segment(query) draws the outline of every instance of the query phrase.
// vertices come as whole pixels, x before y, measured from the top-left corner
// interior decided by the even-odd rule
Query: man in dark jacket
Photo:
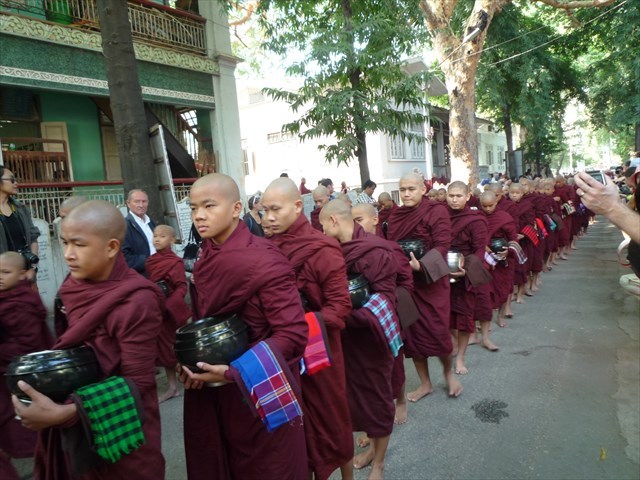
[[[146,214],[149,202],[147,194],[143,190],[135,189],[129,192],[126,203],[129,210],[126,220],[127,227],[125,240],[122,247],[128,266],[145,275],[145,262],[148,257],[156,252],[153,243],[153,231],[156,225]]]

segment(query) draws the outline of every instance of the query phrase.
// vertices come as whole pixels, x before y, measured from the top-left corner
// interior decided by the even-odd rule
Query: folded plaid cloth
[[[306,373],[312,375],[322,370],[331,366],[330,354],[326,334],[324,330],[324,325],[321,320],[314,312],[308,312],[304,315],[309,328],[308,342],[301,361],[302,365],[302,373]]]
[[[376,317],[380,324],[392,353],[395,358],[403,344],[400,334],[400,329],[399,324],[388,301],[381,294],[375,293],[370,296],[368,301],[361,307],[368,309]]]
[[[134,397],[125,379],[121,377],[111,377],[103,381],[83,387],[75,392],[90,422],[90,426],[96,452],[104,459],[112,464],[120,460],[123,455],[127,455],[143,445],[145,440],[141,422]]]
[[[534,245],[534,246],[538,246],[540,242],[536,231],[533,226],[529,225],[525,225],[522,229],[520,233],[529,238]]]
[[[518,263],[521,265],[527,262],[528,259],[526,255],[517,241],[511,241],[507,244],[509,249],[514,251],[518,259]]]
[[[301,408],[291,385],[288,380],[286,375],[269,345],[263,341],[257,344],[231,363],[234,368],[238,370],[244,387],[249,393],[255,409],[269,432],[303,414]]]
[[[544,217],[544,219],[546,223],[549,227],[549,229],[553,231],[556,230],[557,226],[556,222],[553,220],[549,214],[545,214]]]

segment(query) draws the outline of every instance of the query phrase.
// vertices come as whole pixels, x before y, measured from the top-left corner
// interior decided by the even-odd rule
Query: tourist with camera
[[[17,180],[14,173],[0,165],[0,254],[9,251],[15,251],[21,253],[25,259],[25,265],[27,269],[27,278],[34,283],[39,259],[37,255],[38,251],[37,239],[40,234],[38,228],[34,226],[29,209],[13,198],[17,193]]]

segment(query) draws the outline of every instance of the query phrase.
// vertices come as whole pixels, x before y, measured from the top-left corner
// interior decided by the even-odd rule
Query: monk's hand
[[[24,404],[17,396],[12,395],[12,401],[16,415],[16,418],[20,419],[23,426],[31,430],[37,431],[65,423],[76,415],[76,407],[74,403],[62,405],[53,402],[50,398],[36,390],[24,381],[19,381],[18,386],[31,400],[32,404],[28,405]]]
[[[450,273],[450,276],[456,278],[460,278],[465,276],[467,271],[460,267],[458,272],[454,272]]]
[[[505,260],[507,257],[508,253],[508,249],[506,248],[501,251],[495,254],[499,261],[500,260]]]
[[[416,258],[413,252],[409,252],[410,258],[409,263],[413,271],[420,271],[421,269],[420,262]]]
[[[28,269],[25,276],[27,280],[28,280],[31,282],[35,282],[36,275],[36,271],[33,269]]]
[[[520,240],[525,237],[524,236],[523,234],[518,234],[517,236],[517,240]]]
[[[224,377],[224,373],[229,369],[229,365],[211,365],[200,361],[196,366],[201,369],[204,373],[193,373],[185,366],[182,367],[189,377],[189,380],[199,382],[202,384],[206,383],[231,383]],[[201,384],[200,387],[190,387],[193,388],[201,388]],[[186,382],[184,387],[187,388]]]

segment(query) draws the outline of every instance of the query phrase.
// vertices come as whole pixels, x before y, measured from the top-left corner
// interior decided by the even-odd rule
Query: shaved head
[[[413,183],[417,184],[424,183],[423,180],[422,176],[418,174],[413,172],[410,172],[405,174],[400,178],[400,183],[404,182]]]
[[[312,192],[312,194],[314,198],[323,196],[327,196],[329,195],[329,191],[326,186],[320,185],[319,184]]]
[[[171,236],[175,238],[176,237],[175,233],[175,229],[169,225],[161,224],[159,226],[158,224],[154,230],[154,232],[160,233]]]
[[[0,264],[4,267],[9,267],[21,271],[26,271],[26,262],[25,257],[21,254],[17,252],[12,251],[8,251],[0,254]]]
[[[230,202],[240,202],[240,194],[238,186],[234,180],[228,175],[217,173],[212,173],[198,179],[192,186],[192,190],[197,188],[208,187],[213,188],[225,197]]]
[[[378,210],[371,204],[357,204],[352,208],[351,213],[354,221],[360,225],[361,225],[365,232],[372,234],[376,234],[376,227],[379,221]]]
[[[269,193],[276,191],[283,195],[288,199],[292,201],[301,200],[301,196],[299,192],[298,188],[294,182],[290,178],[284,177],[279,177],[270,183],[264,193],[263,198],[266,198]]]
[[[376,208],[371,204],[357,204],[351,208],[351,213],[354,218],[360,215],[366,215],[372,217],[378,217],[378,212]]]
[[[484,191],[480,196],[480,200],[482,204],[488,203],[487,204],[496,202],[497,201],[497,197],[495,193],[491,191]]]
[[[119,210],[112,204],[102,200],[90,200],[74,208],[64,220],[63,225],[72,223],[81,225],[88,233],[99,236],[105,240],[116,239],[121,243],[125,240],[126,224],[123,216]]]
[[[264,208],[263,227],[267,225],[272,234],[278,234],[285,233],[289,228],[298,218],[302,212],[302,198],[296,185],[290,178],[280,177],[269,184],[262,197],[262,204]]]
[[[83,196],[71,196],[63,201],[60,205],[59,210],[59,216],[64,219],[73,209],[89,200]]]
[[[334,216],[346,220],[352,220],[351,207],[346,202],[338,200],[332,200],[323,207],[320,216],[320,220],[321,220],[330,216]]]
[[[469,192],[469,188],[467,184],[461,181],[455,181],[448,185],[448,191],[454,190],[457,189],[461,190],[466,194],[470,193]]]
[[[509,188],[511,190],[509,191],[516,190],[522,191],[523,189],[522,185],[519,183],[512,183]]]
[[[340,192],[342,193],[338,193],[335,197],[335,200],[339,200],[345,203],[350,206],[352,205],[351,199],[348,194],[344,193]]]
[[[391,201],[392,199],[391,195],[387,192],[382,192],[378,197],[378,202],[381,203],[385,202],[386,201]]]

